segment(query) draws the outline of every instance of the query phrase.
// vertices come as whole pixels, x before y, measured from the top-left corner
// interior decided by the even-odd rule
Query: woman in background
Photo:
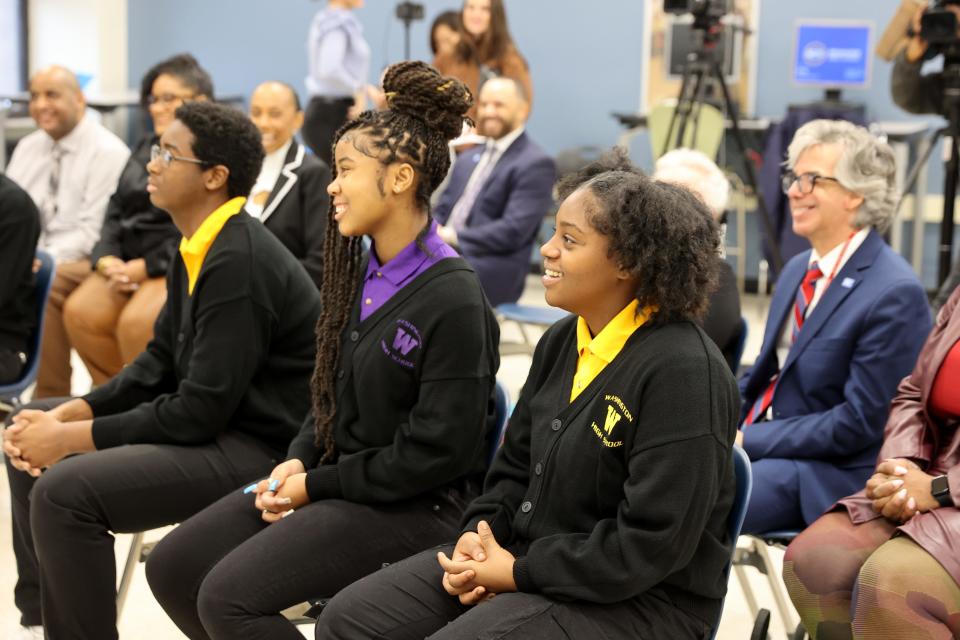
[[[329,0],[326,7],[316,14],[311,24],[307,43],[308,53],[308,74],[305,80],[309,101],[306,109],[303,136],[305,143],[328,167],[332,165],[332,142],[337,131],[347,120],[362,111],[366,103],[366,87],[370,61],[370,48],[363,35],[362,26],[352,11],[363,6],[363,0]]]
[[[153,336],[154,324],[167,296],[165,274],[181,236],[167,212],[153,206],[146,191],[150,150],[173,120],[176,109],[185,102],[212,100],[214,90],[210,76],[190,54],[179,54],[157,64],[143,76],[140,93],[141,105],[149,112],[154,131],[145,136],[134,149],[120,177],[117,187],[108,204],[100,239],[93,249],[91,259],[95,270],[66,300],[64,306],[64,325],[71,344],[88,368],[94,385],[102,385],[143,352]]]
[[[460,39],[461,24],[460,17],[460,13],[456,11],[446,11],[439,14],[434,20],[431,27],[430,36],[430,42],[431,50],[434,56],[442,55],[449,55],[453,53]]]
[[[452,53],[438,52],[433,65],[443,74],[454,76],[466,84],[474,96],[478,96],[479,88],[488,77],[503,76],[515,79],[523,85],[528,101],[532,105],[533,91],[529,70],[526,62],[514,43],[509,31],[503,0],[465,0],[461,12],[461,24],[460,39]],[[477,112],[474,105],[469,115],[474,118]]]

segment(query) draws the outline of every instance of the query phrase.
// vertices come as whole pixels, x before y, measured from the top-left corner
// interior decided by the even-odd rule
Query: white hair
[[[879,140],[866,129],[845,121],[820,119],[809,122],[798,129],[788,148],[787,168],[792,171],[801,154],[810,147],[825,144],[838,144],[842,150],[834,171],[834,176],[842,187],[863,197],[863,201],[856,213],[852,224],[857,228],[872,227],[883,233],[893,221],[899,195],[895,186],[896,164],[894,153],[888,144]]]
[[[657,160],[653,177],[659,181],[677,184],[690,190],[701,198],[717,219],[723,214],[727,206],[730,188],[729,182],[720,168],[704,153],[691,149],[682,148],[670,151]]]

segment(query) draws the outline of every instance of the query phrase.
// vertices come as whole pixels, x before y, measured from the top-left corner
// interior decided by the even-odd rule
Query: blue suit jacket
[[[532,247],[540,224],[552,205],[552,189],[557,176],[554,161],[523,132],[504,152],[484,184],[468,216],[465,227],[458,234],[459,251],[475,270],[491,305],[517,301],[522,293],[526,276],[529,272]],[[449,182],[434,210],[434,217],[445,225],[455,204],[462,194],[483,152],[483,146],[463,152],[455,162]]]
[[[773,400],[773,418],[744,428],[744,448],[752,459],[787,459],[800,468],[800,506],[806,521],[811,522],[838,499],[863,488],[874,467],[881,443],[890,402],[900,380],[910,372],[932,326],[929,308],[924,291],[909,265],[886,245],[876,231],[871,231],[859,249],[850,257],[807,318],[784,363]],[[741,381],[742,419],[779,368],[776,350],[779,334],[792,309],[795,294],[804,275],[810,255],[809,250],[794,257],[784,267],[771,303],[762,348],[753,370]]]

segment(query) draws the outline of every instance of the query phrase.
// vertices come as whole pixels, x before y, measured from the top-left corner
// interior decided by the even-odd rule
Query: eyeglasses
[[[150,159],[153,161],[161,160],[160,161],[164,167],[168,167],[173,160],[192,163],[204,166],[208,165],[208,163],[199,159],[183,157],[175,155],[167,149],[163,149],[157,144],[151,146]]]
[[[806,195],[811,193],[818,181],[829,181],[839,183],[835,177],[824,176],[814,173],[805,173],[798,175],[789,171],[782,176],[781,183],[782,191],[786,194],[795,182],[798,184],[798,189],[801,195]]]
[[[159,104],[165,106],[175,103],[181,103],[189,100],[195,97],[194,94],[179,95],[175,94],[166,93],[159,95],[148,95],[146,101],[148,105],[152,105]]]

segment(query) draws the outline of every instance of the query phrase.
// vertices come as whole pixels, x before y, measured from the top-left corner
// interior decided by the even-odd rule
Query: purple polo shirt
[[[458,257],[458,253],[441,239],[437,231],[438,227],[436,222],[432,221],[429,230],[422,241],[429,253],[424,253],[417,245],[416,241],[412,242],[385,265],[381,265],[376,253],[375,244],[371,244],[369,264],[365,273],[360,313],[360,321],[364,320],[387,302],[393,295],[434,264],[445,258]]]

